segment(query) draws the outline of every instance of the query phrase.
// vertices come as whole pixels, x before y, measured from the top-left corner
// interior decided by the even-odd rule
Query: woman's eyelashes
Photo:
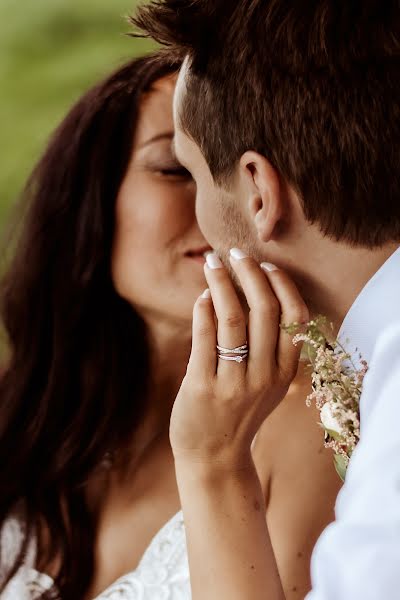
[[[145,169],[150,172],[158,176],[169,178],[173,178],[186,181],[192,179],[190,172],[179,163],[174,160],[161,160],[159,161],[150,161],[144,165]]]
[[[184,179],[191,179],[192,177],[189,171],[180,165],[176,164],[178,165],[166,167],[159,169],[159,173],[167,177],[178,177]]]

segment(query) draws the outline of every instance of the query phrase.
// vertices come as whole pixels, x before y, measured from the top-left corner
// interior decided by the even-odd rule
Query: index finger
[[[258,263],[239,249],[231,249],[231,264],[238,278],[244,293],[250,310],[248,325],[249,359],[248,368],[253,370],[258,375],[266,370],[268,365],[273,369],[276,365],[276,350],[279,334],[279,328],[281,308],[279,302]]]
[[[214,377],[216,372],[216,353],[217,335],[214,317],[214,309],[212,300],[210,290],[206,289],[196,302],[193,311],[192,334],[192,348],[187,370],[198,375],[200,380],[208,381]]]
[[[297,287],[289,275],[284,271],[277,268],[269,263],[262,263],[261,267],[267,276],[270,285],[280,303],[282,315],[281,320],[282,324],[287,325],[295,323],[306,323],[309,319],[309,313],[308,308]],[[277,361],[280,371],[290,377],[296,373],[301,350],[301,345],[294,346],[292,336],[280,327],[278,344],[277,345]]]

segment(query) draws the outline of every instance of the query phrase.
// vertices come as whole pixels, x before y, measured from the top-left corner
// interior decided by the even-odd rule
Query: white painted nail
[[[209,253],[206,257],[207,264],[210,269],[216,269],[223,268],[223,265],[219,257],[214,253]]]
[[[232,248],[230,251],[230,255],[236,260],[240,260],[248,257],[248,256],[243,250],[236,248]]]
[[[271,272],[279,269],[278,268],[278,267],[271,263],[265,262],[264,262],[260,265],[263,270],[267,272]]]
[[[209,289],[208,288],[203,292],[204,293],[200,296],[205,299],[210,299],[211,297],[211,293]]]

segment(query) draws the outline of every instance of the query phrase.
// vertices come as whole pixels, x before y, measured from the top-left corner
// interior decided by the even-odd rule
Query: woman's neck
[[[151,354],[151,383],[149,405],[160,417],[164,424],[168,427],[173,404],[185,374],[191,350],[191,324],[187,322],[175,323],[165,323],[158,321],[153,324],[149,324],[149,334]]]
[[[159,320],[154,323],[148,323],[150,345],[151,365],[149,376],[150,382],[146,414],[139,426],[134,432],[130,446],[116,460],[115,466],[124,478],[135,472],[143,459],[152,448],[162,443],[169,450],[169,425],[172,408],[185,373],[190,354],[191,344],[191,323],[167,324]]]

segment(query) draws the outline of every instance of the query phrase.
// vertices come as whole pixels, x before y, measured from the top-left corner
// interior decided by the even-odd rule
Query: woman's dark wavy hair
[[[88,589],[94,573],[94,544],[97,522],[85,499],[85,484],[110,449],[122,449],[144,415],[150,363],[150,352],[144,323],[128,303],[116,294],[111,277],[111,255],[115,222],[115,200],[130,159],[142,96],[156,80],[178,69],[178,65],[155,54],[129,62],[83,96],[54,133],[48,147],[29,180],[23,199],[28,205],[15,252],[1,284],[1,315],[10,348],[10,356],[0,381],[0,527],[16,506],[23,506],[23,519],[26,524],[25,541],[11,571],[3,582],[3,588],[22,563],[31,532],[36,532],[41,565],[62,558],[56,582],[61,598],[78,600]],[[50,540],[45,543],[40,531],[48,531]]]

